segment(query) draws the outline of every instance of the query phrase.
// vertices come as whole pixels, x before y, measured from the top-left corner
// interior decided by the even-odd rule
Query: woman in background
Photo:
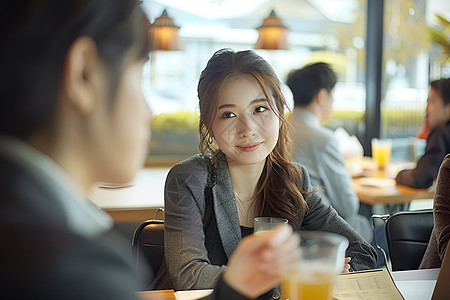
[[[234,52],[228,49],[221,49],[214,54],[201,74],[198,86],[200,113],[200,144],[201,154],[192,157],[174,166],[167,176],[165,190],[165,262],[159,274],[158,283],[159,287],[173,286],[176,290],[211,288],[225,270],[229,258],[242,238],[253,233],[253,219],[259,216],[284,217],[295,230],[320,230],[338,233],[346,237],[350,243],[346,256],[354,257],[352,268],[357,270],[375,267],[375,250],[327,204],[312,190],[307,172],[304,168],[291,162],[290,141],[288,134],[288,124],[284,117],[286,102],[280,88],[280,82],[271,66],[253,51]]]
[[[409,170],[404,170],[398,173],[395,182],[417,188],[426,188],[432,185],[437,176],[441,164],[446,154],[450,153],[450,78],[447,79],[442,79],[431,82],[427,103],[425,122],[425,127],[430,131],[427,138],[427,143],[424,155],[418,160],[416,168]]]

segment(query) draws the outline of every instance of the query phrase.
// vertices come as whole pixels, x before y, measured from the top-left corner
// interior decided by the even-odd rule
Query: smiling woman
[[[215,139],[219,148],[227,155],[229,165],[238,164],[252,164],[259,163],[262,170],[266,157],[270,154],[274,148],[278,139],[279,124],[279,120],[275,113],[271,109],[274,105],[269,105],[269,101],[274,101],[266,99],[263,90],[256,79],[247,75],[241,77],[231,78],[223,82],[222,91],[218,100],[219,107],[216,116],[212,129],[212,135]],[[246,152],[253,152],[257,150],[257,152],[250,155],[245,155]]]
[[[174,166],[167,176],[165,188],[165,259],[155,282],[158,288],[172,287],[178,290],[211,288],[228,266],[230,257],[240,240],[253,233],[253,221],[255,217],[277,217],[287,219],[294,230],[321,230],[342,234],[351,242],[346,256],[357,257],[352,268],[363,269],[375,267],[375,252],[329,205],[325,204],[311,186],[306,168],[291,162],[290,141],[288,130],[289,126],[284,116],[286,101],[281,91],[281,84],[271,66],[252,50],[236,52],[229,49],[223,49],[214,53],[200,77],[198,88],[200,115],[199,129],[201,154],[192,157]],[[270,297],[272,292],[268,292],[264,297]]]

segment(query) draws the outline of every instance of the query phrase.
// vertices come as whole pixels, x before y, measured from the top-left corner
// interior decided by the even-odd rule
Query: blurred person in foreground
[[[437,179],[435,197],[434,195],[433,211],[434,225],[427,248],[421,263],[418,269],[429,268],[440,268],[445,254],[447,250],[450,237],[450,153],[445,158],[440,168]]]
[[[4,299],[138,299],[139,280],[129,257],[129,246],[111,231],[113,220],[84,197],[96,182],[125,183],[131,180],[144,161],[149,140],[149,123],[151,112],[141,93],[141,70],[149,52],[148,21],[135,0],[93,0],[37,1],[10,1],[2,7],[1,23],[3,36],[7,42],[1,47],[1,64],[4,69],[1,80],[0,142],[0,236],[2,243],[0,250],[0,296]],[[212,297],[218,299],[249,299],[268,291],[281,279],[280,268],[295,256],[297,242],[290,229],[286,226],[266,236],[251,236],[240,244],[230,259],[229,269],[222,276]]]
[[[408,170],[404,170],[398,173],[396,177],[396,182],[405,185],[416,188],[426,188],[431,186],[436,178],[441,164],[446,154],[450,153],[450,78],[448,79],[442,79],[431,82],[427,103],[425,121],[425,131],[429,131],[425,152],[422,157],[418,160],[417,165],[414,169]]]
[[[322,189],[321,195],[323,200],[331,205],[338,213],[344,219],[355,229],[359,232],[366,241],[371,242],[373,236],[368,219],[358,214],[360,205],[359,200],[352,186],[352,179],[345,166],[343,157],[339,151],[338,142],[332,130],[322,126],[321,122],[331,119],[333,108],[333,93],[337,79],[336,74],[328,64],[321,62],[307,65],[300,69],[294,70],[288,75],[287,84],[291,90],[294,98],[294,106],[291,123],[293,130],[292,137],[295,148],[294,158],[306,167],[310,175],[311,183]]]

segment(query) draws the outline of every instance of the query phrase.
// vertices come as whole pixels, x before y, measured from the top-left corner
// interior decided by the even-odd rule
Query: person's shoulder
[[[292,162],[292,164],[303,172],[304,171],[306,171],[306,169],[304,165],[298,162]]]
[[[299,183],[302,189],[306,191],[309,190],[310,190],[310,178],[309,173],[306,167],[303,165],[297,162],[293,162],[293,165],[299,169],[301,173],[301,178],[299,179]]]
[[[442,167],[445,168],[449,169],[450,167],[450,153],[448,154],[444,157],[444,159],[442,163]]]
[[[170,172],[173,173],[180,173],[198,171],[203,171],[207,169],[207,159],[204,155],[200,154],[196,154],[196,155],[190,157],[178,163],[171,168]]]
[[[299,122],[295,129],[295,134],[298,135],[298,142],[302,143],[305,142],[312,144],[317,147],[324,147],[332,139],[334,139],[334,134],[332,130],[326,127],[322,126],[312,126],[303,122]]]
[[[94,238],[90,238],[74,234],[63,225],[50,227],[46,224],[34,226],[12,224],[5,234],[10,236],[7,245],[0,250],[0,255],[8,260],[0,259],[2,263],[2,275],[9,274],[3,282],[7,287],[3,292],[16,298],[51,299],[84,299],[102,298],[106,294],[108,299],[133,299],[135,290],[137,290],[136,276],[127,245],[113,233],[103,234]],[[29,287],[24,291],[23,286]],[[31,296],[30,291],[34,291]]]
[[[90,297],[96,295],[111,299],[122,299],[135,297],[135,291],[143,287],[142,282],[143,278],[136,279],[137,274],[135,270],[129,254],[129,249],[122,239],[116,233],[108,232],[93,238],[89,238],[73,235],[71,236],[70,241],[58,254],[54,256],[54,263],[49,267],[48,272],[50,281],[58,285],[58,290],[62,292],[70,290],[77,285],[77,295],[80,297]]]
[[[197,154],[189,158],[178,163],[171,168],[167,176],[167,182],[172,182],[174,178],[177,183],[184,178],[186,179],[191,178],[195,178],[203,182],[206,177],[208,173],[208,158],[201,154]]]
[[[428,139],[429,140],[433,137],[442,138],[450,140],[450,121],[445,124],[446,125],[439,126],[435,128],[431,131],[429,136]]]

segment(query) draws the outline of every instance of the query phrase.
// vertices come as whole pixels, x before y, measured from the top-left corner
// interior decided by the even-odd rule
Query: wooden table
[[[392,162],[385,169],[381,170],[378,169],[374,161],[369,157],[365,157],[359,162],[353,162],[353,166],[358,164],[361,168],[360,172],[355,171],[353,181],[353,187],[361,202],[371,205],[380,204],[403,204],[411,202],[413,200],[434,198],[434,190],[430,189],[418,189],[395,183],[394,177],[400,170],[412,168],[416,165],[411,162]],[[367,178],[383,179],[379,186],[371,186],[364,184],[364,179],[361,178],[365,178],[366,183],[368,182]],[[350,170],[352,166],[349,162],[347,165]]]
[[[153,300],[174,300],[175,298],[174,294],[174,290],[156,290],[154,291],[146,291],[138,292],[138,295],[141,296],[142,299],[148,300],[152,299]]]
[[[91,191],[89,197],[96,205],[103,209],[111,215],[116,223],[131,222],[140,222],[154,218],[156,210],[164,206],[164,185],[166,176],[170,168],[144,168],[138,172],[135,179],[128,185],[120,187],[110,187],[103,185],[98,186]]]
[[[169,168],[145,168],[140,171],[130,185],[122,188],[107,188],[97,187],[91,191],[90,198],[95,204],[109,213],[113,218],[116,223],[129,222],[141,222],[145,220],[153,218],[157,209],[164,206],[164,184]],[[353,180],[353,186],[361,202],[371,205],[380,204],[402,204],[411,202],[411,200],[433,198],[434,192],[427,189],[416,189],[401,185],[392,184],[392,186],[380,188],[380,187],[367,186],[360,184],[360,178],[364,177],[383,178],[393,178],[397,172],[401,169],[414,167],[414,163],[394,162],[387,166],[386,170],[378,170],[373,160],[369,157],[365,157],[359,161],[347,162],[348,169],[356,167],[356,171],[351,171],[355,176]]]
[[[408,300],[430,299],[439,273],[439,269],[423,269],[421,270],[415,270],[391,272],[392,278],[405,299]],[[174,290],[161,290],[159,291],[153,291],[137,292],[144,300],[174,300]]]

